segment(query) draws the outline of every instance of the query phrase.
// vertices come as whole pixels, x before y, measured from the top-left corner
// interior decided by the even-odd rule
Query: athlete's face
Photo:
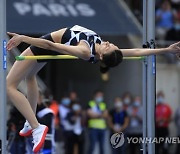
[[[113,44],[108,42],[102,42],[104,43],[100,44],[99,50],[101,50],[99,52],[101,57],[104,53],[105,54],[111,52],[115,50],[118,50],[119,48]]]

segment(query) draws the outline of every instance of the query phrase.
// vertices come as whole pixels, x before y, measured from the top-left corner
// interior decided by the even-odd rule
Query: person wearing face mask
[[[67,147],[66,144],[67,143],[65,134],[67,134],[65,133],[72,129],[71,127],[68,123],[66,119],[67,115],[71,110],[71,102],[70,98],[66,95],[64,95],[61,99],[59,106],[59,113],[60,125],[60,129],[61,131],[59,132],[59,136],[61,136],[61,139],[64,146],[65,144],[65,147]],[[64,149],[65,151],[67,150],[65,149]]]
[[[172,111],[170,107],[166,102],[165,104],[165,96],[163,92],[161,91],[157,93],[157,97],[156,114],[156,120],[155,118],[156,124],[156,137],[158,138],[162,137],[164,138],[169,136],[169,132],[168,128],[171,120]],[[168,152],[168,145],[163,142],[160,142],[162,143],[156,145],[156,153],[161,154],[167,154]]]
[[[92,154],[95,148],[96,143],[97,143],[98,141],[99,145],[100,154],[104,154],[104,142],[105,132],[107,125],[106,127],[107,112],[106,105],[103,101],[104,99],[104,95],[102,91],[101,90],[97,90],[94,92],[94,96],[93,100],[89,101],[88,106],[87,113],[88,119],[89,137],[89,141],[90,141],[89,145],[88,154]]]
[[[71,100],[70,99],[68,96],[64,96],[61,100],[61,104],[59,106],[59,111],[60,121],[60,125],[61,125],[63,129],[69,129],[67,128],[66,127],[66,126],[64,122],[67,115],[70,111]]]
[[[142,137],[142,125],[143,115],[141,103],[141,98],[140,96],[136,96],[134,99],[132,104],[131,107],[130,107],[128,112],[130,120],[128,128],[128,137],[133,138],[135,137],[138,138]],[[131,143],[127,146],[129,146],[129,153],[140,154],[141,150],[140,152],[141,147],[140,147],[141,145],[137,143],[136,144],[132,143]]]
[[[122,97],[123,107],[124,105],[124,111],[125,109],[128,113],[128,110],[132,102],[132,96],[130,92],[125,92]]]
[[[80,104],[76,103],[75,102],[72,106],[72,110],[68,113],[66,118],[69,124],[71,125],[72,129],[66,133],[66,138],[67,142],[66,147],[67,145],[65,154],[74,154],[72,153],[83,154],[84,152],[84,145],[85,141],[84,136],[84,118],[82,110]]]
[[[111,135],[115,133],[119,133],[121,132],[126,133],[123,131],[125,131],[128,125],[129,121],[129,119],[127,113],[123,108],[123,104],[121,99],[120,97],[116,97],[114,100],[114,107],[113,109],[109,111],[108,122],[109,128],[110,126]],[[115,149],[113,147],[112,149],[112,153],[115,154],[123,154],[127,153],[125,151],[125,145],[124,145],[120,147]]]

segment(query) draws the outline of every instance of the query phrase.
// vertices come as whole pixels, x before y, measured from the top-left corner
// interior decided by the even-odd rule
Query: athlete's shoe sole
[[[23,133],[19,132],[19,135],[23,137],[26,137],[31,136],[32,132],[32,130],[30,130],[25,133]]]
[[[45,140],[46,135],[48,131],[48,128],[47,125],[43,133],[41,140],[37,146],[33,149],[34,154],[35,153],[39,152],[43,145]]]

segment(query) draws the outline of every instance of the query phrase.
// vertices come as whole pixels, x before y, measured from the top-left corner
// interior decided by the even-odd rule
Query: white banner
[[[89,4],[85,3],[76,3],[76,1],[74,0],[61,0],[57,1],[53,0],[23,0],[20,2],[13,2],[13,5],[15,9],[18,13],[19,14],[23,16],[27,15],[30,13],[35,16],[47,16],[52,17],[50,16],[57,17],[61,17],[59,16],[68,17],[76,17],[80,16],[91,17],[95,16],[96,12]]]

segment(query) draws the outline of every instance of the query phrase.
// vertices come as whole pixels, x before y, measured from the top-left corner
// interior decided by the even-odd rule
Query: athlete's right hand
[[[178,58],[180,61],[180,41],[178,42],[173,44],[168,47],[170,53],[171,53],[175,54]]]
[[[21,35],[14,33],[7,32],[8,36],[9,35],[13,37],[8,41],[7,45],[6,49],[7,47],[7,50],[10,50],[16,47],[21,43],[23,39],[22,40],[23,36],[24,35]]]

